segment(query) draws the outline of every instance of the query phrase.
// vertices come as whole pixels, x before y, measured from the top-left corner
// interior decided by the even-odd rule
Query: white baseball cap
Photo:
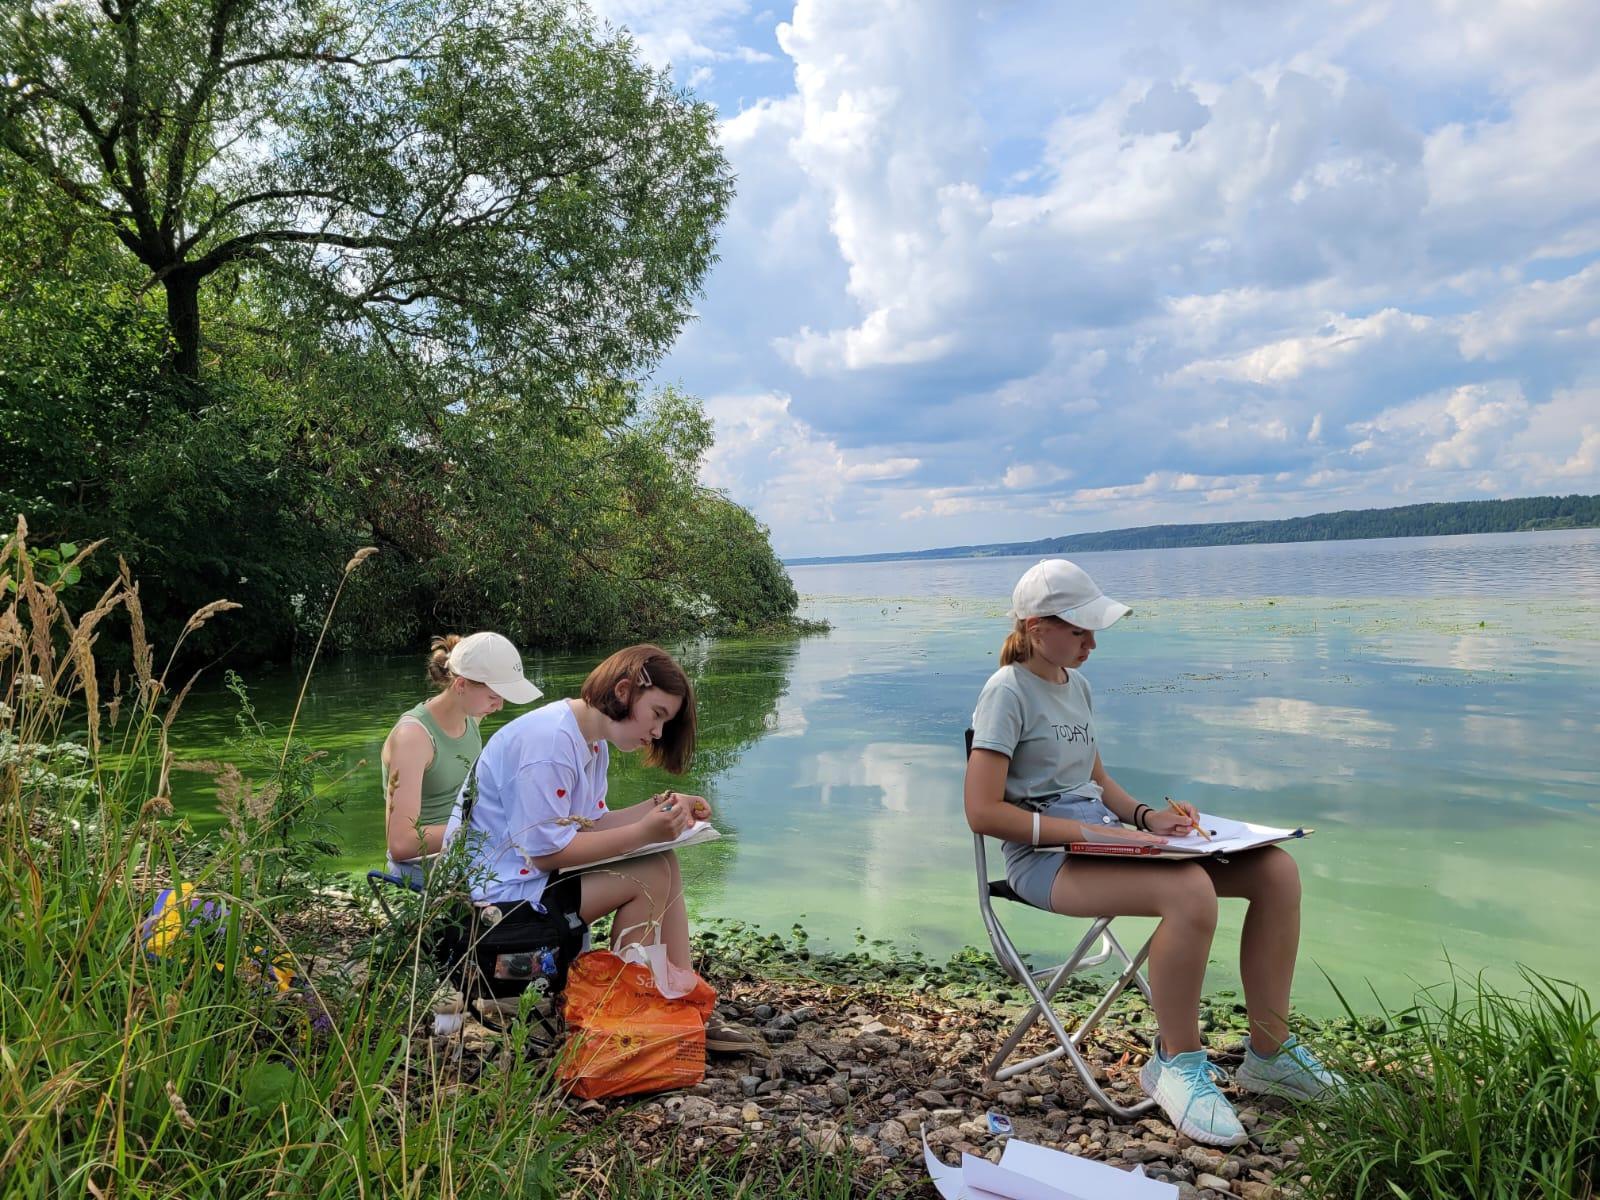
[[[1106,597],[1084,569],[1065,559],[1046,559],[1029,568],[1014,587],[1012,608],[1007,615],[1019,620],[1031,617],[1053,616],[1083,629],[1095,631],[1106,629],[1132,611],[1130,607]]]
[[[543,693],[525,678],[519,652],[507,638],[495,632],[477,632],[461,639],[450,651],[447,661],[449,669],[460,677],[484,684],[509,703],[524,704],[539,698]]]

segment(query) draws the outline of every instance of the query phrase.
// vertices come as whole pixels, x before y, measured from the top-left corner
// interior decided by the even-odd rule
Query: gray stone
[[[1225,1194],[1232,1194],[1232,1186],[1229,1181],[1216,1175],[1203,1172],[1196,1177],[1196,1186]]]

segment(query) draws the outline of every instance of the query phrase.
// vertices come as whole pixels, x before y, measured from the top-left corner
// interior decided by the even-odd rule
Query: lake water
[[[1076,559],[1136,612],[1102,637],[1086,671],[1095,688],[1100,743],[1107,768],[1138,797],[1180,796],[1219,814],[1318,831],[1294,848],[1306,885],[1298,1004],[1316,1012],[1336,1004],[1323,972],[1360,1003],[1369,985],[1392,1004],[1456,968],[1513,983],[1516,962],[1600,989],[1600,887],[1595,884],[1600,815],[1596,749],[1600,707],[1600,530],[1085,554]],[[1031,560],[992,558],[794,568],[806,615],[829,620],[831,633],[799,639],[708,640],[677,647],[701,688],[702,752],[692,779],[671,784],[710,797],[726,838],[683,855],[692,911],[784,931],[803,923],[815,943],[846,947],[861,933],[936,955],[985,940],[974,902],[972,843],[961,812],[962,731],[1004,636],[1010,585]],[[425,693],[416,659],[342,659],[317,669],[299,727],[336,770],[369,763],[329,789],[348,803],[339,820],[352,868],[382,862],[378,749],[393,717]],[[233,710],[219,687],[192,695],[176,728],[179,757],[224,758]],[[573,695],[600,653],[529,656],[529,671],[549,696]],[[299,682],[287,671],[254,676],[251,691],[265,719],[285,723]],[[1237,903],[1225,902],[1208,983],[1236,987]],[[612,774],[613,799],[629,803],[669,783],[620,755]],[[1025,949],[1049,951],[1072,923],[1030,911],[1011,920]],[[210,821],[214,801],[202,777],[186,776],[178,801],[198,824]]]

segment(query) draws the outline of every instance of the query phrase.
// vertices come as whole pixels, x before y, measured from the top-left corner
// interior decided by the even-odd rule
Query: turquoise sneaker
[[[1317,1100],[1343,1086],[1343,1079],[1323,1065],[1312,1052],[1291,1035],[1276,1054],[1263,1058],[1248,1045],[1244,1062],[1235,1073],[1234,1079],[1239,1086],[1251,1092],[1278,1096],[1294,1100]]]
[[[1142,1089],[1162,1107],[1177,1130],[1195,1141],[1209,1145],[1227,1147],[1239,1145],[1247,1140],[1247,1135],[1232,1106],[1217,1088],[1216,1080],[1224,1076],[1222,1070],[1209,1062],[1203,1049],[1162,1058],[1159,1051],[1149,1059],[1139,1074]]]

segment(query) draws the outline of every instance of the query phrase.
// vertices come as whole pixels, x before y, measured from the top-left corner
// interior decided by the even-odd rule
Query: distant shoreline
[[[1572,496],[1433,503],[1381,509],[1349,510],[1278,520],[1136,527],[1016,542],[979,544],[912,551],[785,558],[784,566],[799,566],[1125,550],[1462,535],[1486,533],[1527,532],[1600,527],[1600,496]]]

